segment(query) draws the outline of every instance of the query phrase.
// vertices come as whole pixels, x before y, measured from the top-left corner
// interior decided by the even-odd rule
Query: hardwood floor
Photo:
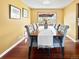
[[[21,43],[8,53],[1,59],[28,59],[28,45],[24,43],[24,41]],[[79,59],[79,43],[75,43],[71,41],[73,40],[71,40],[67,38],[66,38],[65,42],[65,46],[64,53],[65,54],[64,59]],[[32,51],[31,59],[49,59],[48,53],[48,49],[41,49],[33,48]],[[60,48],[56,49],[56,48],[52,49],[51,50],[51,57],[49,58],[54,59],[62,59],[61,50]]]

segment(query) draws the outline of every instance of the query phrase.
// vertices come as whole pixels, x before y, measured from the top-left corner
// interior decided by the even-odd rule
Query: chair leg
[[[49,59],[51,59],[51,48],[49,48]]]
[[[62,56],[62,59],[64,59],[64,47],[62,45],[62,40],[60,40],[60,44]],[[60,38],[62,38],[61,36]]]
[[[31,56],[32,46],[33,40],[31,40],[31,43],[29,48],[28,59],[32,59],[29,57]]]
[[[62,59],[64,59],[64,47],[62,47],[62,42],[60,42],[61,50],[62,55]]]
[[[64,59],[64,47],[61,48],[62,55],[62,59]]]
[[[30,59],[31,53],[31,47],[29,47],[28,59]]]

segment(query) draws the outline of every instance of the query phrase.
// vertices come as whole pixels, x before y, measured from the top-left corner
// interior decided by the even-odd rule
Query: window
[[[52,24],[56,23],[56,13],[38,13],[38,23],[43,24],[45,19],[47,20],[48,24]]]

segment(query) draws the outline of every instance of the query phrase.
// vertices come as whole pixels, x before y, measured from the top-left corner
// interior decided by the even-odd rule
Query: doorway
[[[77,5],[77,34],[78,36],[77,37],[79,41],[79,2]]]

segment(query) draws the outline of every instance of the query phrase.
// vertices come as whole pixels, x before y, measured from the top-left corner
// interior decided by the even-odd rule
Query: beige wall
[[[69,26],[68,35],[75,40],[77,39],[77,27],[76,26],[77,24],[76,19],[77,21],[76,16],[77,18],[76,9],[76,4],[79,3],[79,0],[74,0],[72,3],[65,8],[64,9],[64,24],[70,25]]]
[[[64,20],[63,16],[64,18],[63,9],[31,9],[31,23],[36,23],[38,18],[36,17],[38,17],[38,13],[41,12],[52,13],[56,13],[57,15],[57,24],[63,24],[64,23],[63,18]]]
[[[18,37],[22,35],[23,35],[24,29],[24,25],[26,24],[30,24],[30,10],[27,6],[26,8],[26,5],[25,5],[19,0],[0,0],[0,54],[11,46],[19,40]],[[24,8],[25,8],[27,9],[29,13],[28,18],[14,19],[9,19],[9,4],[13,5],[21,9]]]

